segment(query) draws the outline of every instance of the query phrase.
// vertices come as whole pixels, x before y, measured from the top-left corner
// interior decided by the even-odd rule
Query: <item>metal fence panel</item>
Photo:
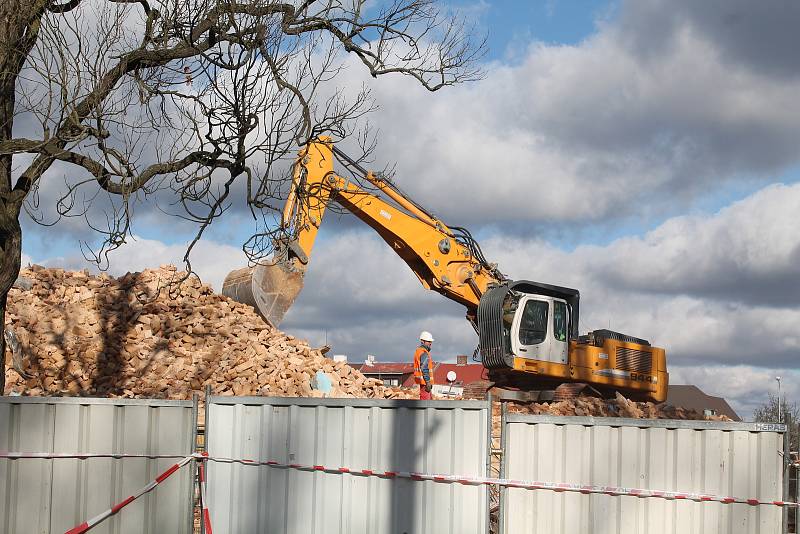
[[[206,434],[208,455],[357,469],[444,473],[483,476],[486,470],[488,405],[478,401],[396,401],[386,400],[211,397],[208,405]],[[208,500],[214,533],[327,534],[372,533],[456,534],[485,533],[487,518],[485,487],[369,477],[208,462]]]
[[[196,404],[191,401],[73,398],[0,397],[0,450],[24,452],[149,454],[192,454],[195,436]],[[170,459],[129,458],[125,459],[93,458],[89,459],[0,459],[0,532],[51,534],[61,533],[106,510],[148,483],[177,460]],[[187,467],[174,474],[151,493],[136,500],[118,514],[93,529],[93,533],[125,534],[190,533],[192,528],[193,473]]]
[[[773,425],[731,423],[509,415],[504,426],[505,474],[509,479],[587,484],[711,494],[782,501],[784,437]],[[581,532],[596,534],[686,534],[719,533],[733,534],[781,532],[782,512],[778,506],[755,506],[593,494],[589,495],[513,488],[504,490],[501,507],[505,533],[524,532],[546,534]]]

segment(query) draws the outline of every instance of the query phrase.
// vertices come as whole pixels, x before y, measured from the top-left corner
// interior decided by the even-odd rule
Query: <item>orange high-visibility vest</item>
[[[425,347],[421,346],[416,349],[414,356],[414,379],[416,384],[424,386],[425,382],[422,370],[422,359],[423,353],[426,357],[429,380],[429,385],[434,386],[433,363],[428,350]]]

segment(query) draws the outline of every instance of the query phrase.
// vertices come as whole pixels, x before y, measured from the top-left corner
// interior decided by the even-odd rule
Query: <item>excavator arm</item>
[[[224,293],[231,294],[257,293],[252,302],[273,325],[278,325],[302,287],[302,280],[329,202],[335,202],[375,230],[388,245],[403,259],[425,287],[466,306],[469,315],[474,316],[481,298],[489,287],[503,280],[495,266],[487,263],[467,231],[459,228],[453,230],[410,200],[387,180],[361,168],[331,144],[328,139],[321,139],[307,145],[300,153],[293,169],[293,182],[282,214],[281,229],[271,263],[234,272],[226,279]],[[334,152],[359,173],[371,190],[341,176],[334,171]]]

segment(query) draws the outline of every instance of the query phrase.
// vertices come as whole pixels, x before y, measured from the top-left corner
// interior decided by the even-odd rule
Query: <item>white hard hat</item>
[[[419,337],[421,341],[431,342],[435,341],[431,333],[427,331],[422,331]]]

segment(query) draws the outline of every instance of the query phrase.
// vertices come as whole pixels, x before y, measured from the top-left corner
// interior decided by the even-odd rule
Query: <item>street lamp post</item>
[[[778,423],[782,423],[782,413],[781,390],[781,377],[777,375],[776,379],[778,387]]]

